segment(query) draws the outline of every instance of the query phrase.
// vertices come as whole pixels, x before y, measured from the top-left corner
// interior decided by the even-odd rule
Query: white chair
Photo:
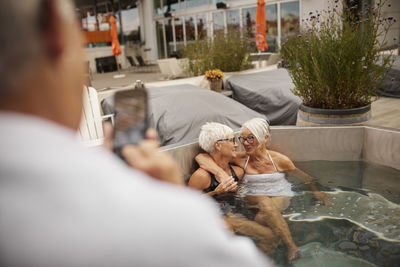
[[[267,66],[273,65],[278,63],[281,58],[280,54],[278,53],[272,53],[269,57],[266,63],[266,67]]]
[[[110,118],[113,124],[113,114],[104,116],[102,116],[99,103],[98,96],[96,89],[92,87],[85,87],[83,91],[84,102],[82,116],[80,125],[79,130],[80,138],[86,146],[97,146],[102,144],[104,140],[102,124],[103,120]]]
[[[186,75],[182,68],[179,64],[177,59],[175,58],[169,58],[165,59],[161,59],[157,60],[158,65],[162,74],[168,79],[173,79],[182,77],[186,77]]]
[[[180,70],[184,76],[185,77],[189,76],[188,75],[189,67],[189,62],[190,64],[189,58],[181,58],[177,60],[179,68],[180,68]]]
[[[171,71],[170,71],[168,62],[164,59],[160,59],[158,60],[157,61],[158,65],[162,75],[167,79],[170,79],[172,75]]]

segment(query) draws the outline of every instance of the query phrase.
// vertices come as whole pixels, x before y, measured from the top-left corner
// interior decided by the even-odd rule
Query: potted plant
[[[385,38],[390,26],[395,22],[394,17],[382,18],[382,8],[385,2],[379,1],[373,6],[346,5],[346,3],[354,3],[354,1],[344,1],[340,3],[336,0],[333,8],[320,12],[310,12],[310,17],[306,19],[306,26],[298,36],[293,36],[282,46],[281,53],[295,87],[292,91],[301,98],[303,102],[299,109],[297,125],[346,124],[356,124],[361,123],[369,119],[371,115],[371,103],[377,95],[377,90],[389,71],[393,62],[391,55],[381,53],[386,43]]]
[[[189,59],[189,63],[186,70],[189,73],[195,76],[204,75],[206,70],[217,69],[226,72],[234,72],[249,69],[252,67],[248,54],[249,54],[249,40],[246,38],[241,36],[239,32],[232,29],[225,34],[223,31],[215,34],[213,38],[199,39],[195,41],[188,43],[183,52],[183,56]]]
[[[205,76],[205,78],[209,81],[210,87],[210,89],[214,91],[221,92],[223,81],[223,76],[224,76],[223,72],[218,69],[212,69],[214,70],[210,70],[206,71]]]

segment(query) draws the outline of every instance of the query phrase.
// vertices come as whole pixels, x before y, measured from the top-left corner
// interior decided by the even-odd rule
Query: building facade
[[[125,55],[125,48],[131,46],[136,47],[137,54],[141,54],[147,62],[155,63],[157,59],[170,57],[180,53],[187,44],[196,40],[212,37],[220,32],[239,31],[243,37],[249,38],[251,45],[251,52],[256,52],[255,41],[257,0],[131,0],[113,0],[112,3],[120,8],[116,15],[119,16],[122,46],[124,53],[121,61],[123,67],[129,65]],[[336,5],[335,0],[265,0],[267,31],[266,39],[269,47],[269,52],[277,52],[288,35],[297,33],[304,25],[311,12],[326,10]],[[400,0],[387,0],[384,9],[384,15],[398,18],[396,23],[391,29],[387,38],[387,46],[393,46],[399,43],[400,31]],[[124,32],[131,26],[126,22],[134,20],[123,14],[136,14],[137,27],[131,31],[137,37],[133,40]],[[86,51],[90,58],[106,52],[106,46],[93,46]],[[109,5],[109,0],[97,0],[97,5],[108,10],[113,9]],[[352,0],[362,5],[366,3],[370,4],[374,0]],[[120,2],[124,3],[121,10]]]
[[[153,0],[153,21],[155,30],[157,49],[157,57],[160,58],[168,57],[176,53],[180,53],[185,45],[196,40],[211,37],[220,32],[236,31],[240,31],[243,36],[253,40],[250,52],[256,52],[255,44],[256,24],[256,18],[257,0],[251,0]],[[266,1],[265,9],[266,11],[267,35],[267,41],[270,53],[278,50],[282,39],[285,35],[297,32],[299,27],[301,5],[301,1],[297,0],[277,0],[273,1]]]

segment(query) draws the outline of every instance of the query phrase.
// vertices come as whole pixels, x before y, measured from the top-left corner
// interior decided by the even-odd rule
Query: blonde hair
[[[226,138],[231,134],[233,134],[233,130],[229,127],[225,125],[219,123],[213,122],[207,122],[206,124],[201,127],[201,130],[199,136],[199,144],[201,148],[205,151],[210,154],[213,154],[215,151],[214,144],[217,140]]]
[[[265,142],[265,137],[268,136],[270,140],[271,135],[270,134],[270,127],[268,123],[265,119],[261,118],[254,118],[245,122],[242,127],[245,127],[250,130],[253,135],[254,135],[260,144]]]

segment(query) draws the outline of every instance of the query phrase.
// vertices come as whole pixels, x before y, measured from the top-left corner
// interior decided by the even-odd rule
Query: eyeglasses
[[[246,140],[248,143],[249,144],[253,144],[254,142],[255,137],[251,135],[247,137],[240,136],[238,137],[239,141],[243,144]]]
[[[236,144],[236,138],[234,137],[230,138],[221,139],[217,140],[217,142],[224,141],[229,141],[233,143],[234,144]]]

